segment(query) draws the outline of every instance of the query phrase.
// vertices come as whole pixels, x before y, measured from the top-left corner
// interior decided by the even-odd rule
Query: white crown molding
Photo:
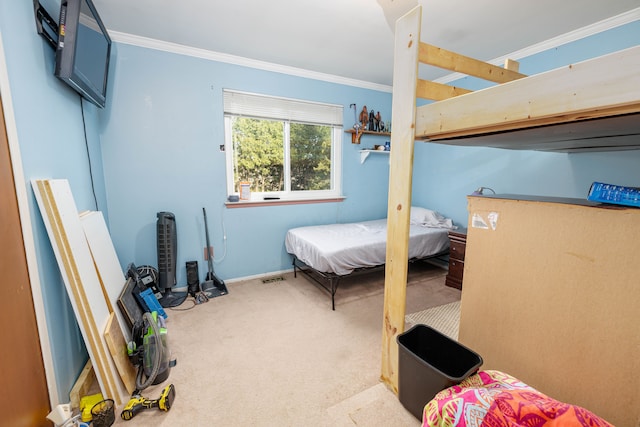
[[[298,68],[258,60],[197,48],[182,45],[139,36],[121,32],[109,31],[109,34],[113,41],[120,43],[126,44],[183,55],[226,63],[236,65],[267,71],[339,84],[390,93],[393,91],[391,85],[385,85],[354,79]]]
[[[487,61],[494,65],[502,66],[506,59],[518,60],[524,58],[555,48],[562,45],[588,37],[635,21],[640,20],[640,7],[615,16],[564,34],[528,47],[503,56]],[[440,83],[447,83],[467,76],[460,73],[452,73],[433,81]]]

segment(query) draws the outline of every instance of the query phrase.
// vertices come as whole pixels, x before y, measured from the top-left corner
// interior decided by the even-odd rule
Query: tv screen
[[[108,71],[111,47],[111,40],[96,9],[91,0],[63,0],[61,5],[56,56],[55,75],[73,88],[85,98],[101,108],[105,107]]]

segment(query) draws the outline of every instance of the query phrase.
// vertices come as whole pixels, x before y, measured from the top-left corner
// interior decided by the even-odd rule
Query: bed
[[[394,113],[397,107],[396,101],[406,107],[416,105],[417,98],[435,101],[415,108],[415,139],[429,142],[463,146],[488,146],[500,148],[565,152],[640,149],[640,68],[640,45],[531,76],[521,75],[517,61],[508,60],[503,67],[484,62],[419,41],[421,11],[419,7],[397,22],[400,28],[396,35],[396,42],[401,39],[405,55],[397,55],[394,67],[394,78],[399,76],[415,90],[404,93],[394,85]],[[475,92],[444,84],[420,79],[417,75],[412,76],[416,61],[421,64],[447,69],[498,84]],[[418,41],[416,50],[411,41]],[[402,98],[396,100],[396,93]]]
[[[293,228],[286,233],[285,246],[288,253],[292,255],[295,276],[299,270],[330,293],[332,309],[335,310],[335,296],[341,278],[348,276],[383,268],[386,260],[387,219],[379,219],[360,222],[309,226]],[[413,261],[446,255],[449,249],[448,230],[454,228],[453,222],[434,211],[414,206],[411,210],[411,223],[409,235],[409,259]]]
[[[401,266],[406,260],[406,231],[409,226],[406,210],[411,204],[414,141],[465,146],[490,146],[499,148],[570,152],[640,149],[640,64],[640,45],[600,57],[532,76],[522,75],[512,60],[502,68],[424,43],[421,38],[422,7],[418,6],[396,21],[395,33],[391,147],[389,185],[389,232],[393,235],[387,248],[387,260]],[[401,280],[405,273],[395,268],[385,279],[386,294],[383,315],[381,380],[397,391],[397,345],[394,338],[404,329],[406,283]],[[474,92],[420,79],[418,73],[421,65],[444,68],[497,83],[491,87]],[[418,99],[435,101],[418,107]]]

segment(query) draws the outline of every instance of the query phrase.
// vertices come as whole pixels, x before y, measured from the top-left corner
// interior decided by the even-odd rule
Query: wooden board
[[[111,312],[104,333],[106,342],[119,374],[129,394],[132,394],[136,388],[136,371],[134,367],[130,362],[127,353],[127,342],[117,321],[114,321],[116,315]]]
[[[397,394],[398,386],[398,346],[396,340],[397,335],[403,332],[406,307],[406,292],[409,245],[409,222],[411,201],[415,129],[413,125],[416,111],[415,100],[418,70],[418,55],[421,20],[421,7],[417,6],[396,24],[394,76],[393,86],[392,115],[393,130],[391,136],[391,144],[389,181],[387,242],[385,270],[385,282],[382,345],[382,356],[381,379]],[[412,98],[414,102],[402,102]]]
[[[76,381],[69,395],[70,397],[70,404],[72,409],[79,409],[80,399],[85,396],[94,394],[98,391],[92,391],[97,384],[97,379],[91,363],[91,360],[89,359]]]
[[[117,405],[125,404],[128,400],[129,395],[118,375],[113,360],[109,354],[103,334],[109,315],[108,309],[75,204],[68,181],[63,179],[56,180],[33,180],[32,185],[56,258],[75,315],[103,395],[113,399]]]
[[[640,264],[640,209],[585,205],[582,199],[575,202],[533,201],[523,198],[503,199],[490,196],[469,197],[469,223],[462,294],[459,341],[480,354],[484,360],[483,369],[496,369],[509,373],[553,398],[585,407],[617,426],[640,426],[640,309],[640,289],[637,269]]]
[[[512,60],[508,63],[510,68],[503,68],[438,47],[425,43],[421,42],[419,50],[419,61],[422,63],[480,78],[486,80],[499,83],[504,83],[526,77],[526,75],[517,72],[518,64]]]

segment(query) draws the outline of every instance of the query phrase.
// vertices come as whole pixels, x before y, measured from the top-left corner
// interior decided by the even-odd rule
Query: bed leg
[[[339,279],[334,277],[334,278],[329,279],[331,290],[332,310],[335,311],[335,295],[337,291]]]
[[[294,278],[298,277],[297,276],[296,263],[296,258],[294,255],[292,263],[294,272]]]

